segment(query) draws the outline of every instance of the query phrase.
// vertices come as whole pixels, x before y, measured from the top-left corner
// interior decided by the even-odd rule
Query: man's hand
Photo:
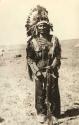
[[[36,74],[37,77],[41,76],[41,72],[39,70]]]
[[[36,76],[38,79],[43,80],[44,78],[43,74],[39,71],[37,71]]]

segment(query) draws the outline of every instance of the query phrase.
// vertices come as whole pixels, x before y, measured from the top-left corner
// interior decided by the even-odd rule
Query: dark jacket
[[[26,55],[27,60],[28,70],[30,78],[32,79],[32,75],[36,75],[36,73],[40,70],[41,70],[41,72],[44,67],[52,65],[53,69],[55,69],[55,71],[58,71],[59,67],[60,69],[61,61],[61,46],[57,37],[53,36],[51,36],[49,40],[42,38],[34,38],[29,41],[27,41],[27,45],[26,49],[27,57]]]

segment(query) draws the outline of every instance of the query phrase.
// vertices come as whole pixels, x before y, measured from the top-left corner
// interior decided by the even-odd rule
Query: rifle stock
[[[52,116],[50,109],[51,103],[49,101],[49,86],[50,82],[49,81],[51,73],[50,75],[49,70],[50,69],[46,69],[47,79],[46,92],[46,98],[47,110],[47,115],[48,121],[48,125],[53,125],[53,121]]]

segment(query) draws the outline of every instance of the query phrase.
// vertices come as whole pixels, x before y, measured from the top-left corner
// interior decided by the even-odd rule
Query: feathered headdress
[[[38,5],[32,10],[31,11],[27,19],[26,24],[25,26],[27,31],[27,35],[29,36],[33,34],[36,28],[37,23],[43,21],[47,22],[50,26],[51,27],[53,26],[49,23],[48,14],[48,12],[45,8]],[[51,28],[51,29],[52,29],[53,28]]]

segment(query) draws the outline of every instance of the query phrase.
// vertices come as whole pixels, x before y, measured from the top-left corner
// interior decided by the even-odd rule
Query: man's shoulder
[[[33,43],[36,43],[36,41],[33,37],[29,36],[31,37],[27,37],[26,42],[26,47],[28,47],[30,45],[30,48],[32,44],[33,46]]]
[[[60,44],[59,40],[57,36],[53,35],[51,41],[53,44],[54,45]]]
[[[59,42],[59,40],[57,36],[53,35],[52,36],[52,41],[54,41],[57,42],[55,41]]]

